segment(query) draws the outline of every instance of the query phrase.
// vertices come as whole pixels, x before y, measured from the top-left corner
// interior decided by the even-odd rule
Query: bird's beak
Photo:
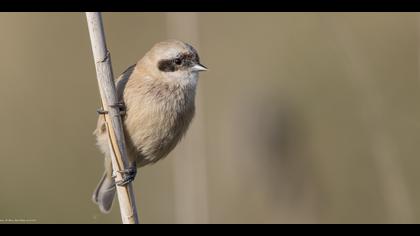
[[[205,66],[200,64],[201,63],[198,63],[192,67],[192,70],[195,71],[206,71],[208,70],[206,66],[205,68]]]

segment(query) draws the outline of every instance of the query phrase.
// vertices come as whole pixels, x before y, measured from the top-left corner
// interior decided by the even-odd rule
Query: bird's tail
[[[116,188],[115,183],[109,171],[105,171],[96,189],[93,194],[92,198],[93,202],[97,204],[99,208],[102,213],[109,213],[112,207],[114,196],[115,198]]]

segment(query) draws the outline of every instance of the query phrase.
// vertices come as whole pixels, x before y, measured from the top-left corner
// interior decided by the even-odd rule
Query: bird
[[[133,170],[127,170],[127,182],[134,180],[137,168],[155,163],[168,155],[176,146],[185,134],[194,116],[195,110],[195,98],[199,72],[206,71],[207,67],[201,64],[197,50],[189,44],[179,40],[171,39],[157,43],[135,64],[127,68],[115,81],[116,90],[119,101],[123,106],[123,113],[122,117],[125,140],[128,159]],[[96,128],[93,133],[96,138],[96,144],[105,157],[105,171],[93,194],[92,199],[102,213],[110,213],[116,192],[116,183],[113,177],[113,172],[107,132],[104,116],[99,115]]]

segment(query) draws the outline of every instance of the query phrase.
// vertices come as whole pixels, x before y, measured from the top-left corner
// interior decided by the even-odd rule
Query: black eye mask
[[[158,68],[160,71],[167,72],[174,72],[180,70],[186,70],[191,67],[198,63],[199,63],[199,58],[197,54],[195,53],[183,53],[185,54],[181,54],[174,58],[170,59],[164,59],[159,61],[158,64]]]

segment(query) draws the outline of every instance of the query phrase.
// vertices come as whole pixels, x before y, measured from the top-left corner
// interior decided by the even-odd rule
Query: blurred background
[[[167,158],[157,164],[140,169],[135,188],[141,223],[420,223],[420,185],[416,182],[420,177],[420,108],[420,15],[412,13],[113,13],[103,13],[108,46],[111,52],[115,77],[137,61],[155,43],[171,37],[189,42],[199,50],[202,63],[211,69],[200,77],[197,104],[198,111],[191,128],[182,142]],[[91,201],[91,195],[102,173],[103,161],[92,134],[96,124],[96,109],[101,105],[85,16],[81,13],[0,13],[0,75],[1,79],[0,92],[0,223],[8,219],[25,219],[37,223],[121,223],[117,202],[111,214],[103,216]]]

